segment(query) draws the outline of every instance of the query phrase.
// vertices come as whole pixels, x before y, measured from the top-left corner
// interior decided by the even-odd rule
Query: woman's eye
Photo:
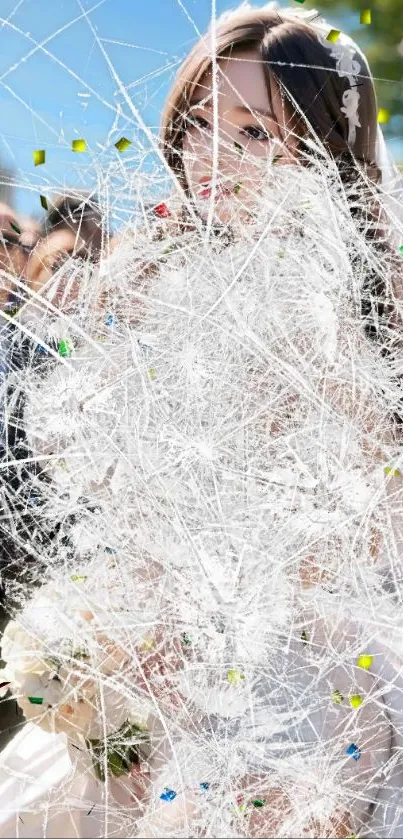
[[[272,140],[275,138],[269,132],[260,128],[256,126],[248,126],[242,132],[252,139],[263,141]]]
[[[185,130],[194,127],[206,130],[209,128],[208,122],[203,118],[199,116],[193,116],[185,118]]]

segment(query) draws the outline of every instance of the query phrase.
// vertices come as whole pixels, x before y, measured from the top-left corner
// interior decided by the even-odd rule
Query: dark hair
[[[94,234],[94,230],[101,231],[104,225],[103,214],[99,204],[97,200],[87,195],[78,195],[77,193],[73,195],[65,194],[57,197],[51,204],[51,207],[42,225],[41,235],[45,236],[56,230],[66,228],[76,233],[78,230],[83,238],[91,238],[91,233]]]

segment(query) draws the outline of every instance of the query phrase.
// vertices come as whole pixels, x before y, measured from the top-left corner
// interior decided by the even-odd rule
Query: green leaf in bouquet
[[[107,760],[107,764],[108,772],[113,776],[117,777],[123,774],[127,773],[129,767],[127,763],[121,755],[117,752],[112,752],[108,754]]]
[[[140,763],[145,757],[142,752],[149,739],[148,730],[143,726],[126,721],[119,729],[104,740],[86,740],[87,747],[91,753],[96,776],[100,781],[105,781],[105,754],[108,775],[119,776],[128,772],[131,765]]]

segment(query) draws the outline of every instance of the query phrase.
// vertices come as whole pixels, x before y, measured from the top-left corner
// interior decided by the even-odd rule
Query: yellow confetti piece
[[[392,467],[388,466],[384,468],[384,473],[386,476],[390,475],[393,477],[397,477],[401,475],[401,474],[400,470]]]
[[[124,151],[132,145],[131,141],[124,137],[123,137],[115,143],[115,146],[118,151],[122,153]]]
[[[43,209],[48,210],[48,202],[46,197],[42,195],[40,195],[40,202]]]
[[[77,140],[73,140],[72,143],[72,151],[77,152],[85,152],[86,150],[86,141],[83,139],[79,139]]]
[[[148,372],[149,372],[149,377],[152,381],[156,379],[156,373],[155,368],[150,368]]]
[[[233,669],[228,671],[228,681],[233,684],[240,684],[245,678],[244,674],[239,670],[235,669]]]
[[[372,21],[371,20],[371,11],[372,10],[369,9],[361,11],[360,16],[360,24],[365,24],[370,25]]]
[[[326,38],[326,40],[332,43],[336,43],[342,31],[334,29],[331,29]]]
[[[340,704],[342,703],[344,698],[340,691],[337,688],[334,692],[333,690],[332,696],[333,702],[337,703],[335,704]]]
[[[88,579],[86,575],[72,575],[69,579],[73,582],[82,582]]]
[[[357,660],[357,666],[362,668],[363,669],[367,670],[370,668],[373,661],[373,655],[363,654]]]
[[[146,639],[141,646],[142,651],[150,651],[154,649],[155,649],[155,641],[152,639]]]
[[[44,164],[45,162],[46,155],[45,150],[34,150],[33,155],[34,165],[36,166]]]
[[[363,701],[362,697],[359,695],[352,695],[350,698],[350,702],[351,706],[355,708],[360,706],[361,704],[362,706]]]
[[[235,815],[240,816],[248,816],[249,812],[247,803],[244,801],[244,797],[240,795],[237,797],[236,804],[233,804],[233,808]]]
[[[382,108],[381,107],[378,111],[378,116],[377,120],[379,124],[384,124],[388,123],[390,118],[390,114],[389,110]]]

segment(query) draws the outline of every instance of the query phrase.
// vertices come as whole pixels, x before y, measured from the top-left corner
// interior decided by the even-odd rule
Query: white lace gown
[[[303,813],[308,801],[323,813],[328,806],[350,811],[353,832],[363,839],[403,839],[403,660],[378,641],[371,644],[372,662],[369,671],[357,666],[361,628],[352,624],[332,638],[332,660],[344,662],[329,669],[323,668],[323,655],[327,654],[324,641],[332,621],[330,612],[326,620],[317,620],[311,637],[312,645],[299,640],[290,645],[276,663],[268,668],[255,684],[254,747],[247,761],[250,772],[266,764],[269,772],[284,759],[288,767],[304,765],[306,784],[295,788],[296,811]],[[131,836],[159,836],[158,828],[153,827],[153,802],[145,823],[137,820],[134,810],[119,802],[116,781],[108,789],[92,775],[89,757],[68,745],[66,736],[48,734],[36,725],[29,722],[3,751],[0,760],[0,837],[74,837]],[[285,820],[277,835],[297,835],[299,817],[295,811],[290,821]],[[272,698],[272,713],[268,717],[267,704],[259,717],[259,699],[269,694]],[[353,709],[347,698],[352,693],[361,697],[363,704]],[[292,718],[293,708],[306,710],[296,722]],[[359,759],[347,753],[348,747],[359,749]],[[278,690],[284,666],[288,677]],[[175,827],[180,831],[185,827],[180,815]],[[336,703],[331,695],[337,689],[342,700]],[[154,791],[164,786],[162,766],[161,783],[154,783]]]

